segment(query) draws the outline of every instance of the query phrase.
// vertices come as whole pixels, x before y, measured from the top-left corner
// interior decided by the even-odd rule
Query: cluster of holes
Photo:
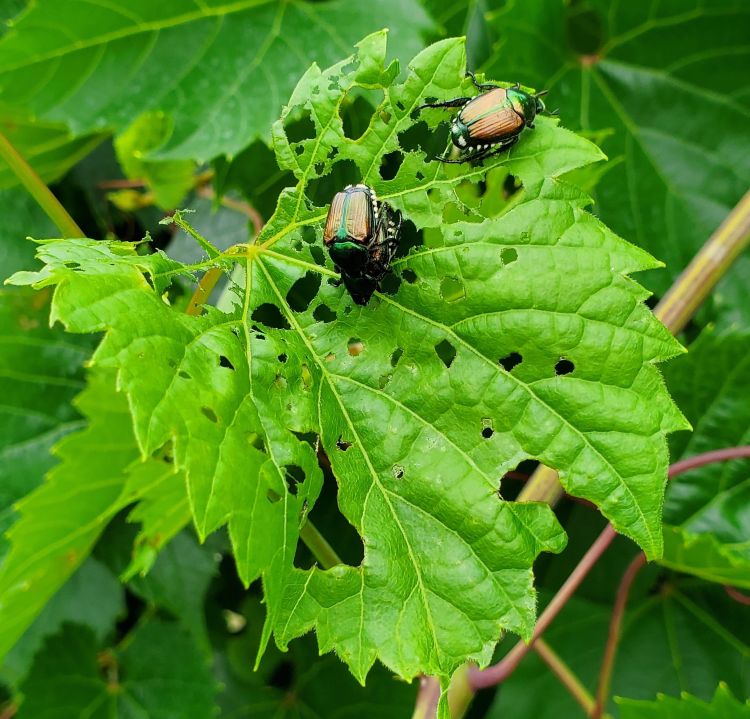
[[[400,465],[394,464],[392,468],[392,472],[395,479],[399,480],[403,479],[405,472],[404,468]]]

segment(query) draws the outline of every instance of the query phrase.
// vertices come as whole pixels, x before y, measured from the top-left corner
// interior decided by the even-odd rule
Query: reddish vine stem
[[[596,700],[593,710],[590,715],[592,719],[600,719],[606,705],[617,648],[621,634],[622,621],[632,585],[640,570],[648,563],[644,553],[640,552],[631,562],[624,573],[617,590],[616,598],[611,617],[608,635],[596,690]]]
[[[587,715],[591,715],[595,708],[594,700],[578,678],[562,660],[543,639],[539,638],[534,645],[534,650],[582,708]]]
[[[730,598],[739,603],[745,605],[750,606],[750,596],[746,595],[735,588],[725,584],[724,589],[726,593]]]
[[[476,690],[489,687],[501,683],[516,669],[520,662],[532,647],[534,643],[549,626],[617,535],[612,525],[607,525],[589,549],[563,585],[540,616],[531,639],[528,645],[521,639],[500,662],[484,670],[472,668],[469,674],[470,685]],[[667,475],[671,478],[688,471],[712,463],[750,457],[750,446],[739,446],[704,453],[673,464]],[[616,651],[616,643],[611,652]]]

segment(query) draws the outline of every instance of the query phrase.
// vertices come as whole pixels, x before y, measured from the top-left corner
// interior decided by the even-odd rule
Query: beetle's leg
[[[487,91],[492,89],[496,89],[500,86],[492,83],[480,83],[477,81],[474,73],[470,71],[466,71],[466,76],[470,78],[472,82],[479,90],[483,91]]]
[[[501,144],[496,149],[492,149],[481,157],[482,160],[495,156],[504,152],[511,149],[512,146],[518,142],[519,137],[518,135]]]
[[[443,102],[437,103],[426,103],[419,106],[416,110],[419,111],[425,108],[447,108],[460,107],[473,98],[462,97],[461,98],[457,98]]]

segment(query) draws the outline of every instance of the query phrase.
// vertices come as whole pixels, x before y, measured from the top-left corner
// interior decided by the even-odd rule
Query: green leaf
[[[125,606],[123,589],[115,576],[102,564],[90,556],[52,598],[11,651],[3,658],[1,675],[3,680],[14,686],[26,676],[35,655],[42,645],[44,638],[60,631],[64,622],[71,622],[85,625],[93,631],[99,641],[103,641],[106,636],[113,628],[117,619],[123,614]]]
[[[169,136],[171,131],[168,118],[163,112],[148,112],[142,114],[123,132],[117,137],[114,144],[118,159],[125,175],[132,179],[144,179],[153,193],[156,204],[165,209],[173,209],[180,205],[186,193],[193,188],[195,182],[194,177],[195,163],[190,160],[175,160],[157,161],[145,159],[151,151],[160,147]]]
[[[61,123],[41,122],[9,110],[0,103],[0,130],[23,156],[46,183],[54,182],[64,175],[71,167],[88,154],[105,138],[107,133],[93,132],[75,136]],[[4,162],[0,160],[0,190],[18,187],[19,181],[17,177]]]
[[[122,646],[102,652],[94,634],[87,628],[67,623],[60,633],[48,639],[35,659],[31,672],[21,687],[24,698],[16,716],[20,719],[69,719],[74,716],[86,716],[92,719],[128,719],[147,716],[162,719],[205,719],[213,714],[213,703],[216,687],[206,660],[186,634],[176,624],[153,620],[138,628]]]
[[[417,0],[379,0],[376,6],[347,0],[310,3],[293,0],[281,3],[270,0],[209,0],[192,2],[139,0],[110,4],[65,0],[57,3],[33,5],[0,41],[0,95],[7,104],[29,109],[44,119],[65,123],[78,135],[107,127],[122,131],[140,112],[161,110],[172,120],[172,132],[157,154],[162,158],[207,160],[221,154],[234,155],[258,136],[267,139],[268,130],[300,74],[315,60],[325,66],[342,56],[356,39],[387,24],[392,28],[395,54],[406,59],[421,47],[420,34],[432,26]]]
[[[750,186],[750,154],[745,151],[747,126],[750,119],[750,78],[744,70],[749,55],[750,7],[745,3],[727,0],[613,4],[607,0],[573,3],[545,0],[538,2],[512,2],[496,13],[491,23],[500,37],[494,56],[485,66],[486,71],[550,90],[548,102],[552,108],[559,107],[563,122],[583,131],[612,131],[602,146],[612,160],[612,169],[598,181],[596,196],[598,214],[617,232],[665,261],[667,271],[650,275],[643,281],[662,294]],[[727,278],[727,285],[745,284],[742,274]]]
[[[61,462],[50,471],[45,483],[18,503],[17,508],[21,516],[7,534],[12,546],[0,570],[0,610],[4,619],[0,629],[0,656],[4,655],[29,626],[45,605],[85,559],[110,518],[121,509],[137,500],[166,474],[174,474],[174,467],[158,460],[140,464],[138,449],[133,437],[131,419],[124,396],[113,391],[113,376],[101,371],[90,375],[88,387],[74,403],[90,421],[85,429],[68,436],[57,445],[54,452]],[[159,546],[169,537],[164,537],[155,545]]]
[[[86,338],[73,338],[64,334],[60,328],[48,328],[47,323],[49,293],[36,293],[14,290],[1,290],[0,295],[0,426],[0,559],[5,553],[7,545],[4,535],[17,516],[12,505],[40,484],[46,471],[56,462],[49,449],[69,432],[81,427],[82,421],[71,401],[84,385],[82,365],[90,353],[91,342]],[[8,222],[8,241],[15,242],[13,225],[19,215],[23,216],[29,208],[19,197],[17,208],[6,207]],[[9,198],[10,193],[0,193],[0,197]],[[48,223],[40,222],[39,226],[46,227]],[[31,212],[28,219],[33,220],[35,216]]]
[[[0,190],[0,216],[4,217],[0,229],[0,266],[4,278],[17,271],[33,265],[34,244],[28,240],[28,236],[46,236],[55,232],[54,226],[31,196],[23,189],[17,188],[10,190]]]
[[[510,153],[478,167],[425,164],[421,151],[402,152],[398,136],[414,124],[410,114],[427,97],[448,98],[468,91],[461,40],[433,44],[413,60],[405,83],[397,84],[398,67],[386,64],[385,32],[361,41],[357,55],[323,71],[314,65],[302,78],[272,134],[279,164],[298,178],[298,186],[281,194],[276,211],[254,244],[225,253],[215,264],[240,260],[247,278],[230,313],[208,308],[200,318],[175,312],[160,298],[166,283],[162,256],[138,257],[131,245],[80,240],[41,243],[42,273],[15,276],[16,283],[56,284],[53,316],[75,332],[107,332],[93,361],[118,370],[118,387],[127,392],[140,446],[146,455],[173,440],[177,467],[185,469],[197,528],[204,535],[227,520],[243,580],[263,575],[270,630],[282,648],[294,637],[316,627],[321,651],[336,650],[361,682],[377,657],[405,679],[425,671],[447,677],[463,660],[488,661],[502,628],[529,637],[536,612],[530,565],[541,551],[560,551],[566,540],[548,505],[506,502],[499,495],[500,478],[526,457],[558,468],[566,490],[596,502],[621,532],[635,538],[652,557],[661,554],[660,512],[667,465],[665,433],[685,426],[654,365],[681,349],[641,302],[646,293],[626,275],[656,265],[648,255],[618,238],[583,209],[590,200],[560,176],[602,157],[595,147],[544,117]],[[322,254],[319,240],[327,209],[313,202],[319,180],[340,166],[350,168],[418,228],[441,228],[439,237],[394,262],[394,285],[363,308],[352,303]],[[292,567],[299,526],[321,490],[315,451],[303,439],[317,434],[339,482],[339,509],[364,539],[363,565],[301,571]],[[469,207],[465,221],[448,218],[458,184],[481,180],[488,168],[505,166],[525,187],[501,216],[490,218]],[[385,97],[359,140],[347,139],[338,111],[348,93],[380,90]],[[288,118],[308,113],[316,136],[294,141],[284,131]],[[387,181],[379,175],[384,157],[392,152],[403,156],[397,174]],[[510,372],[499,361],[515,351],[523,362]],[[571,375],[555,371],[562,357],[575,366]]]
[[[750,700],[740,703],[732,694],[725,684],[720,684],[710,702],[705,702],[688,694],[683,694],[679,699],[662,695],[653,701],[637,701],[618,698],[617,702],[621,710],[621,719],[745,719],[750,717]]]
[[[662,562],[668,566],[712,581],[750,588],[750,460],[736,460],[702,467],[681,475],[670,484],[665,506],[665,553]],[[750,333],[740,332],[722,335],[707,330],[690,348],[689,354],[676,360],[667,367],[666,378],[670,390],[694,426],[693,434],[675,436],[672,447],[675,458],[685,458],[715,449],[750,444],[750,408],[747,398],[750,387]]]
[[[707,700],[713,695],[719,682],[726,682],[738,696],[748,696],[750,689],[747,672],[750,644],[746,608],[728,599],[720,588],[680,586],[679,580],[660,577],[658,572],[644,568],[629,602],[613,671],[611,695],[650,700],[660,692],[677,695],[684,691]],[[545,640],[593,694],[596,690],[612,607],[610,598],[606,603],[572,599],[544,636]],[[532,652],[504,684],[487,714],[487,719],[578,719],[583,715],[580,707],[548,667]],[[605,709],[616,716],[618,699],[610,699]]]

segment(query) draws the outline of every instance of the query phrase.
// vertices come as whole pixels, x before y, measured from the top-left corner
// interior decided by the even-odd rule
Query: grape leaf
[[[670,485],[665,503],[665,554],[661,561],[668,566],[713,581],[750,588],[750,460],[740,460],[705,466],[677,477]],[[721,336],[708,330],[691,346],[689,354],[676,360],[667,367],[666,377],[670,390],[695,428],[691,435],[676,435],[672,444],[674,456],[683,458],[720,448],[750,444],[750,408],[747,397],[750,386],[750,334],[742,331]]]
[[[210,673],[208,663],[185,632],[175,623],[153,620],[138,628],[121,647],[103,650],[89,628],[67,623],[60,633],[47,639],[21,689],[24,697],[17,714],[18,719],[68,719],[74,716],[108,719],[149,716],[164,719],[203,719],[212,715],[216,685]]]
[[[666,261],[667,271],[644,276],[643,283],[662,294],[750,186],[750,154],[746,150],[746,130],[750,116],[750,79],[745,69],[749,52],[750,6],[735,0],[613,4],[607,0],[574,3],[546,0],[533,3],[513,2],[496,12],[491,22],[499,38],[494,56],[483,68],[514,80],[549,88],[551,107],[559,107],[563,121],[580,130],[610,132],[602,146],[612,159],[608,172],[600,179],[595,194],[599,216],[617,232]],[[727,277],[727,285],[746,285],[743,274]]]
[[[161,109],[172,122],[171,134],[157,154],[162,158],[206,160],[221,154],[234,155],[258,136],[267,139],[269,128],[300,74],[314,61],[326,65],[342,56],[354,41],[385,24],[390,25],[396,54],[407,59],[422,46],[420,35],[432,24],[417,0],[380,0],[364,3],[336,0],[313,3],[291,0],[279,3],[272,0],[203,0],[154,2],[147,0],[109,3],[63,0],[31,6],[0,41],[0,95],[5,103],[30,110],[45,119],[66,123],[76,135],[106,128],[124,129],[141,112]]]
[[[50,294],[2,290],[0,294],[0,445],[0,559],[5,553],[7,545],[4,535],[16,516],[12,505],[42,482],[45,473],[55,462],[49,451],[58,440],[82,425],[82,420],[70,401],[84,385],[82,365],[89,355],[91,343],[88,338],[73,338],[64,334],[60,328],[47,328]],[[19,214],[25,217],[28,206],[21,201],[15,211],[8,207],[7,239],[10,245],[16,244],[12,226]]]
[[[16,686],[26,675],[45,638],[60,631],[64,622],[72,622],[85,625],[93,631],[99,641],[103,641],[106,636],[113,628],[117,619],[123,614],[125,606],[123,589],[116,577],[110,570],[91,556],[72,575],[52,598],[21,638],[3,659],[0,677],[12,686]]]
[[[163,256],[138,257],[132,245],[81,240],[41,242],[42,272],[17,274],[13,282],[56,285],[52,317],[74,332],[107,332],[93,362],[118,369],[118,386],[127,393],[140,446],[146,455],[173,440],[177,465],[185,469],[196,526],[203,535],[228,520],[242,578],[263,576],[269,616],[264,642],[272,629],[280,646],[315,626],[321,651],[336,650],[361,682],[377,657],[405,679],[423,671],[446,677],[467,658],[486,664],[502,628],[530,636],[535,608],[530,565],[540,551],[560,551],[565,538],[548,505],[506,502],[498,494],[501,476],[525,458],[536,458],[558,469],[567,491],[596,502],[619,530],[639,541],[651,557],[661,554],[660,516],[667,461],[665,433],[686,426],[653,364],[681,350],[641,302],[646,293],[625,275],[658,264],[644,252],[622,241],[583,209],[590,200],[560,176],[602,158],[595,147],[544,117],[510,153],[477,167],[448,168],[426,162],[421,151],[402,152],[398,135],[413,125],[412,112],[426,97],[447,98],[469,91],[461,40],[448,40],[429,47],[413,60],[405,82],[397,84],[398,65],[385,65],[385,32],[361,41],[357,55],[323,71],[313,65],[303,77],[272,133],[278,163],[299,178],[297,187],[282,192],[277,209],[253,245],[236,247],[202,266],[240,261],[247,276],[229,313],[208,308],[200,318],[175,312],[160,298],[167,281]],[[441,241],[396,260],[392,287],[361,308],[350,301],[321,252],[319,240],[326,211],[305,195],[340,164],[350,167],[418,228],[441,228]],[[321,488],[315,453],[303,437],[316,433],[339,481],[340,510],[364,539],[364,564],[303,571],[291,567],[299,527]],[[464,221],[446,220],[446,208],[457,202],[456,185],[482,179],[488,168],[505,165],[525,186],[503,215],[489,219],[469,207]],[[359,140],[346,138],[338,110],[346,95],[362,88],[382,91],[384,98]],[[294,141],[284,132],[287,119],[302,112],[312,117],[316,136]],[[387,181],[379,175],[384,156],[402,154],[399,170]],[[516,351],[522,363],[508,372],[500,360]]]
[[[54,451],[60,462],[51,470],[45,483],[18,503],[19,518],[7,534],[12,545],[0,569],[0,610],[4,619],[0,629],[0,656],[4,655],[23,633],[49,600],[85,559],[108,521],[115,513],[143,496],[152,497],[164,475],[174,475],[174,466],[158,460],[139,463],[138,449],[133,436],[130,416],[124,397],[114,393],[112,374],[99,372],[90,375],[88,387],[74,403],[89,420],[88,427],[68,436],[59,443]],[[171,537],[163,535],[157,539],[152,538],[152,544],[160,546]]]
[[[740,703],[732,694],[726,685],[722,683],[718,686],[712,699],[707,703],[688,694],[683,694],[678,698],[661,695],[654,701],[640,701],[618,698],[617,702],[620,708],[622,719],[747,719],[750,715],[750,700]]]
[[[611,695],[650,700],[659,692],[677,695],[688,692],[705,700],[710,699],[719,682],[726,682],[738,696],[747,696],[750,689],[747,672],[750,642],[745,608],[729,599],[719,588],[680,586],[679,580],[659,580],[659,572],[650,572],[650,576],[638,578],[643,589],[632,594],[613,671]],[[545,634],[545,640],[593,694],[596,689],[612,609],[611,596],[607,602],[593,602],[575,598],[567,604],[560,616]],[[579,719],[582,715],[581,708],[547,666],[532,652],[505,683],[486,715],[488,719]],[[605,709],[614,717],[618,700],[613,698]],[[657,581],[662,591],[652,591]]]

